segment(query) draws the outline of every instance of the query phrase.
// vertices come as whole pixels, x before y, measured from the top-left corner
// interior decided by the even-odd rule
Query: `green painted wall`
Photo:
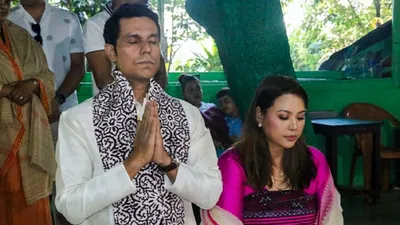
[[[346,105],[355,102],[368,102],[379,106],[387,110],[396,117],[400,119],[400,89],[394,87],[393,82],[391,78],[376,79],[344,80],[340,80],[344,75],[340,72],[331,72],[311,71],[309,72],[297,72],[296,75],[303,86],[306,90],[309,96],[309,111],[320,110],[333,110],[340,113]],[[347,136],[339,139],[338,174],[338,182],[343,185],[347,184],[351,157],[354,145],[354,138]],[[208,102],[216,102],[215,96],[216,92],[227,85],[225,79],[224,74],[220,72],[212,73],[200,73],[200,78],[203,88],[204,100]],[[167,91],[170,95],[181,98],[181,89],[177,79],[180,73],[170,73]],[[91,85],[90,76],[89,72],[82,82],[78,92],[80,102],[91,97]],[[393,136],[390,124],[385,124],[382,130],[382,138],[384,143],[390,146],[394,144]],[[359,187],[363,184],[362,167],[361,159],[356,163],[358,164],[354,184]],[[324,138],[318,135],[317,138],[317,147],[324,151]],[[243,90],[243,94],[246,94],[246,90]]]
[[[318,110],[333,110],[339,112],[347,105],[354,102],[368,102],[379,106],[392,113],[395,117],[400,118],[400,89],[394,87],[391,77],[384,79],[347,80],[315,81],[300,81],[306,90],[309,96],[309,111]],[[354,138],[347,136],[339,139],[338,176],[338,182],[343,185],[348,183],[348,176],[350,169],[350,162],[354,145]],[[385,144],[390,146],[394,145],[393,133],[392,128],[388,123],[385,123],[382,129],[382,139]],[[357,165],[358,163],[354,185],[363,185],[362,166],[362,161],[358,160]],[[318,147],[324,150],[324,138],[317,134]]]

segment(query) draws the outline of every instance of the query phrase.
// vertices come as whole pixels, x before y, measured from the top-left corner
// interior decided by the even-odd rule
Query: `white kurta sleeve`
[[[94,161],[89,153],[87,142],[84,131],[85,128],[80,125],[85,122],[76,120],[80,114],[76,112],[72,110],[63,113],[60,119],[59,128],[59,136],[56,153],[56,160],[58,166],[56,176],[56,188],[57,192],[55,204],[59,212],[63,214],[67,220],[73,224],[79,224],[83,222],[94,214],[113,204],[128,195],[136,192],[136,188],[134,183],[126,172],[125,167],[121,164],[97,176],[93,177]]]
[[[183,103],[191,131],[190,140],[190,146],[187,164],[180,163],[175,181],[173,185],[165,174],[166,189],[186,200],[195,204],[204,209],[211,209],[217,202],[222,191],[222,180],[220,171],[217,165],[217,157],[216,152],[210,132],[205,126],[204,121],[198,109]]]

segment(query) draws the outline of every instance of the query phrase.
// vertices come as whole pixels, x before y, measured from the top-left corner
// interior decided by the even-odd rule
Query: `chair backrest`
[[[328,110],[317,110],[315,111],[311,111],[307,112],[307,118],[311,119],[321,119],[334,118],[338,117],[338,113],[336,111]]]
[[[346,118],[365,120],[374,121],[380,121],[387,120],[396,127],[400,127],[400,121],[388,112],[385,110],[375,105],[368,103],[351,103],[344,108],[342,112],[342,116]],[[356,135],[357,145],[358,149],[359,149],[365,153],[372,151],[372,134],[360,134]]]
[[[396,127],[400,127],[400,121],[391,114],[385,110],[375,105],[368,103],[351,103],[344,108],[342,112],[343,117],[355,119],[357,119],[375,121],[380,121],[387,120]]]

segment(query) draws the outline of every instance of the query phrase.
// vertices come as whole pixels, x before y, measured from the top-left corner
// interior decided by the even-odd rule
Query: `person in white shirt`
[[[55,75],[56,99],[61,112],[69,108],[78,104],[78,100],[76,90],[85,73],[84,59],[82,37],[82,29],[78,17],[72,12],[52,6],[46,0],[21,0],[19,4],[10,10],[11,11],[8,17],[9,20],[27,30],[43,48],[50,69]]]
[[[196,225],[191,202],[205,209],[211,209],[218,201],[222,188],[221,175],[217,165],[217,157],[210,133],[206,127],[198,109],[186,102],[169,96],[153,78],[159,68],[160,60],[160,28],[157,15],[146,6],[142,5],[123,4],[106,23],[104,32],[106,56],[116,65],[113,70],[114,81],[101,90],[95,97],[63,113],[60,118],[59,139],[56,152],[56,159],[58,166],[56,177],[57,194],[55,203],[58,210],[73,224],[117,225],[121,224],[150,225]]]
[[[110,18],[114,11],[118,9],[120,5],[126,3],[147,5],[149,0],[114,0],[106,3],[103,10],[89,19],[84,26],[83,30],[84,40],[84,51],[92,73],[92,86],[94,96],[102,88],[113,81],[113,78],[110,72],[111,72],[112,65],[110,61],[107,57],[104,51],[105,44],[103,36],[104,26],[107,20]],[[165,65],[162,65],[155,77],[156,80],[164,90],[167,83],[167,77],[165,69]],[[162,64],[165,62],[161,56]]]
[[[8,17],[8,19],[28,31],[43,48],[48,64],[49,68],[55,75],[55,79],[56,95],[55,99],[56,103],[52,102],[53,109],[58,113],[54,113],[48,117],[51,126],[52,136],[54,145],[56,144],[58,136],[58,125],[59,113],[72,107],[78,105],[78,100],[76,91],[85,73],[85,67],[83,50],[82,29],[78,17],[72,12],[52,6],[46,0],[20,0],[19,4],[10,10],[11,12]],[[56,224],[65,224],[64,219],[58,213],[53,211],[53,218]],[[53,189],[53,199],[55,195],[55,189]]]

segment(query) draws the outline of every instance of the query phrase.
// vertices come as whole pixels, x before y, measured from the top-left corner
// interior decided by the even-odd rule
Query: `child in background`
[[[232,145],[232,141],[229,135],[229,129],[227,124],[225,120],[225,115],[215,104],[211,103],[203,102],[203,93],[200,82],[199,77],[195,75],[182,74],[179,78],[182,90],[183,99],[199,109],[201,113],[205,123],[206,127],[209,128],[212,137],[217,151],[218,156],[226,149]]]
[[[225,116],[225,120],[228,126],[229,130],[229,135],[234,142],[238,140],[240,137],[242,132],[242,128],[243,124],[239,114],[239,112],[234,101],[233,100],[231,96],[231,93],[229,88],[223,88],[217,93],[216,98],[217,98],[220,109],[224,112]]]

